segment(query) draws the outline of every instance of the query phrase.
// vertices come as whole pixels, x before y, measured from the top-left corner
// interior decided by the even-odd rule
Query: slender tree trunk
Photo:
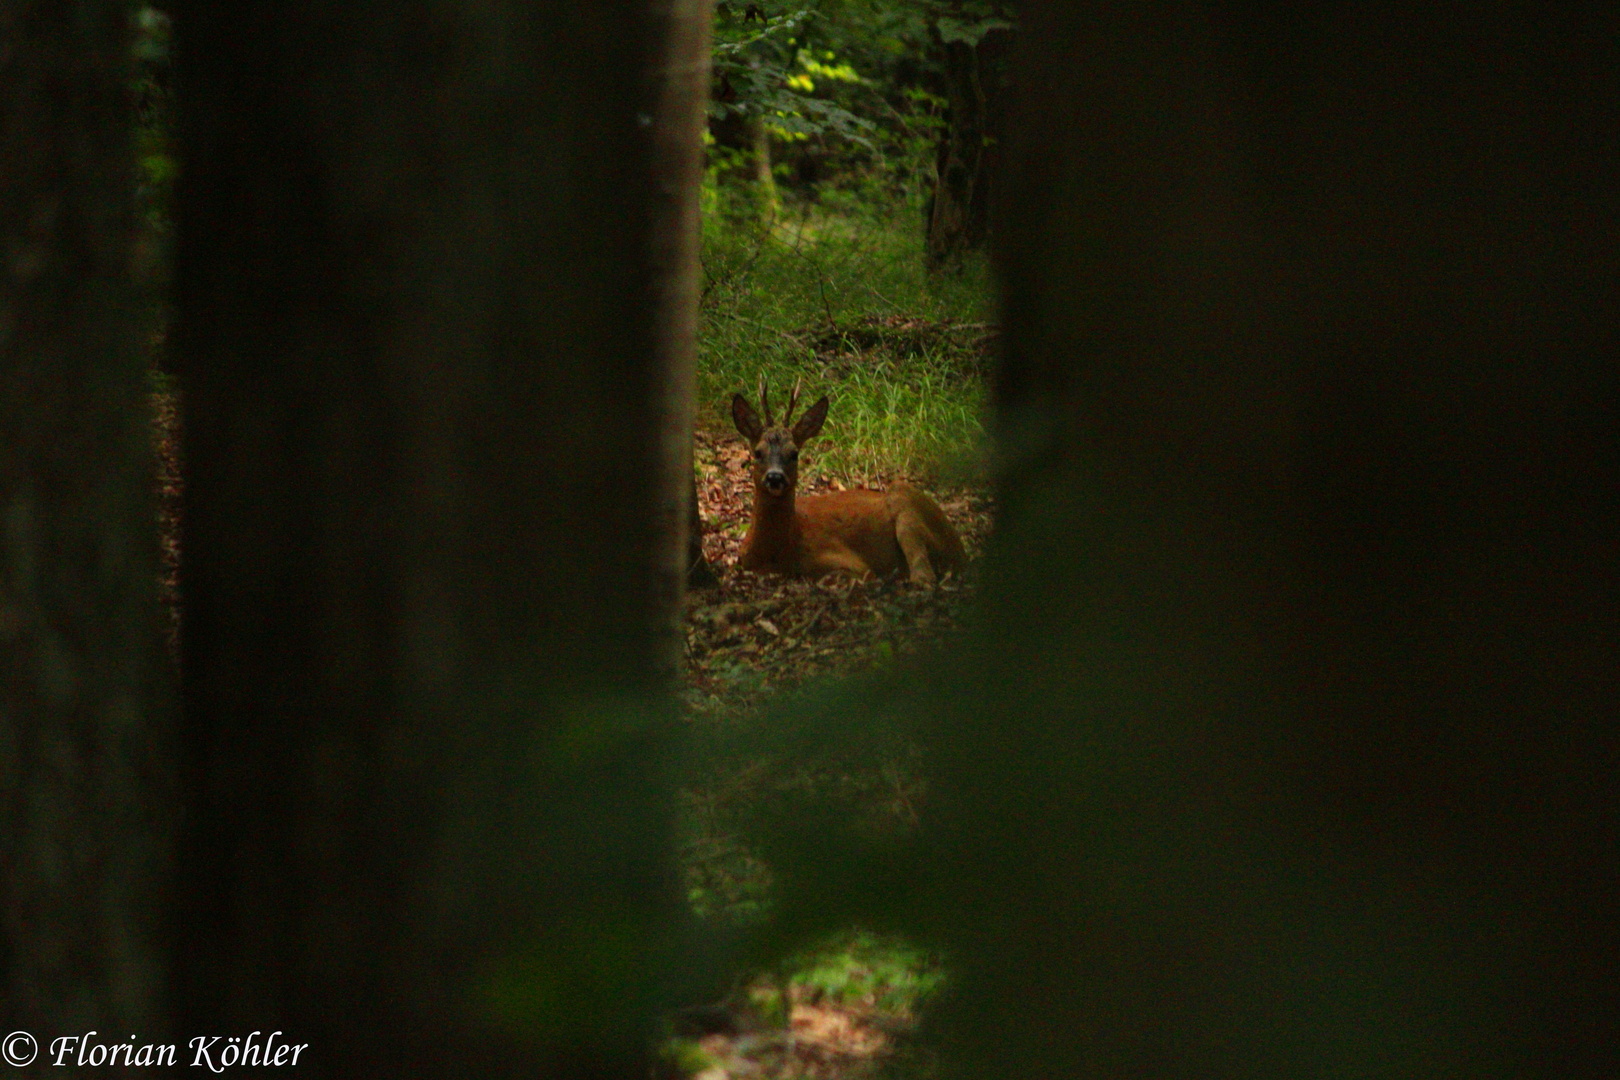
[[[936,159],[937,178],[927,232],[928,264],[937,269],[958,263],[963,253],[983,238],[974,236],[974,208],[982,208],[984,200],[974,197],[981,178],[985,144],[987,103],[980,76],[978,50],[975,45],[956,40],[943,46],[950,119]]]
[[[127,8],[120,3],[41,1],[8,7],[0,26],[0,231],[5,256],[0,281],[0,942],[0,1011],[7,1029],[30,1033],[48,1057],[50,1038],[95,1029],[120,1042],[133,1032],[144,1042],[162,1037],[162,880],[168,866],[170,697],[156,596],[157,558],[151,432],[137,332],[141,283],[131,278],[133,185]],[[8,1065],[26,1056],[26,1044],[7,1040]]]
[[[184,857],[181,1029],[194,1032],[283,1031],[313,1075],[646,1076],[648,1037],[678,897],[670,871],[664,769],[672,725],[663,693],[676,656],[690,449],[690,379],[698,135],[706,76],[707,9],[697,0],[641,4],[247,3],[198,2],[177,12],[183,118],[176,349],[186,387],[189,484],[184,599]]]
[[[718,578],[713,568],[707,560],[702,544],[702,521],[696,483],[696,471],[693,467],[687,525],[687,588],[710,588],[718,584]]]
[[[942,46],[945,89],[948,103],[947,123],[937,150],[935,190],[928,209],[926,247],[929,266],[935,270],[959,266],[965,253],[981,249],[990,238],[994,188],[1006,129],[1007,100],[1009,96],[1009,55],[1013,32],[1003,27],[986,32],[977,42],[951,41]]]
[[[755,196],[757,200],[762,221],[766,226],[774,224],[780,212],[780,199],[775,181],[769,131],[763,116],[756,114],[748,116],[747,128],[750,144]]]
[[[653,225],[653,274],[660,305],[656,313],[665,414],[660,420],[662,471],[682,477],[682,483],[663,485],[664,494],[686,497],[661,506],[661,530],[684,539],[684,545],[663,549],[679,558],[677,565],[656,567],[657,579],[679,590],[682,584],[708,588],[716,579],[703,553],[692,436],[694,371],[699,297],[699,182],[704,164],[702,134],[706,127],[710,69],[711,0],[674,0],[660,11],[667,23],[653,26],[654,37],[668,40],[662,65],[654,70],[659,92],[653,171],[658,197]],[[679,591],[664,603],[666,637],[659,661],[671,679],[684,654],[683,608]]]

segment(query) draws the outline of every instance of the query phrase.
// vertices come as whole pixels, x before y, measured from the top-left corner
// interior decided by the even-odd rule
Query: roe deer
[[[801,576],[838,572],[864,577],[906,569],[912,582],[934,583],[938,572],[961,569],[966,557],[959,537],[939,507],[926,495],[905,484],[895,484],[886,493],[863,489],[796,498],[799,447],[821,431],[830,404],[824,395],[789,429],[799,387],[795,385],[780,426],[773,421],[762,376],[758,390],[763,422],[741,393],[732,398],[732,417],[739,432],[753,445],[754,512],[738,564],[746,570]]]

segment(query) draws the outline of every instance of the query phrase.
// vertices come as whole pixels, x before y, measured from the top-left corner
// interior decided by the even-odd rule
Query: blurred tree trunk
[[[190,1032],[284,1031],[314,1075],[646,1076],[645,1053],[678,893],[667,863],[669,798],[660,779],[673,728],[664,692],[680,654],[679,595],[686,568],[697,176],[707,65],[707,8],[700,0],[628,4],[205,3],[176,13],[183,148],[175,348],[186,390],[188,504],[185,591],[180,1029]]]
[[[0,220],[5,259],[0,281],[0,689],[0,1010],[6,1025],[45,1041],[57,1034],[95,1029],[161,1035],[161,882],[168,865],[170,688],[160,640],[151,428],[137,333],[142,284],[132,276],[132,111],[128,97],[128,10],[122,3],[41,1],[8,8],[0,48]]]
[[[1620,133],[1605,118],[1619,96],[1620,35],[1537,9],[1302,9],[1284,26],[1270,4],[1083,7],[1052,2],[1021,6],[1019,93],[997,234],[1005,329],[996,385],[999,523],[984,573],[977,629],[932,668],[832,700],[805,746],[829,744],[828,727],[871,742],[900,717],[920,718],[933,769],[916,853],[812,807],[783,807],[770,858],[785,926],[892,925],[944,946],[956,984],[935,1024],[948,1046],[946,1075],[966,1077],[1615,1076],[1620,824],[1620,664],[1620,333],[1614,318]]]
[[[954,727],[939,788],[947,939],[964,975],[953,1009],[957,1076],[1614,1076],[1615,978],[1620,887],[1615,654],[1620,606],[1620,349],[1613,309],[1620,245],[1611,191],[1620,175],[1617,129],[1595,118],[1618,99],[1615,20],[1599,31],[1549,12],[1303,9],[1284,28],[1270,5],[1112,7],[1022,6],[1020,93],[999,242],[1006,330],[997,386],[1001,521],[984,583],[983,632],[951,668],[972,674],[935,700]]]

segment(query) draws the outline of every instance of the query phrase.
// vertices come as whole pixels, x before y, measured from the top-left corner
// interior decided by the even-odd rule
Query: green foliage
[[[174,106],[170,81],[171,27],[168,15],[153,6],[143,4],[133,15],[133,62],[129,88],[135,116],[133,136],[134,163],[133,192],[137,223],[132,263],[136,280],[148,286],[144,298],[147,363],[157,391],[173,392],[172,378],[158,375],[165,366],[168,316],[167,286],[174,260],[173,191],[179,170],[174,131]]]
[[[815,12],[804,7],[769,15],[762,4],[750,3],[739,12],[733,4],[722,2],[716,8],[712,62],[718,89],[710,105],[712,116],[723,117],[733,112],[764,117],[772,131],[784,139],[831,133],[865,144],[871,124],[830,100],[810,95],[814,87],[806,71],[814,71],[816,62],[799,44],[800,36]],[[852,70],[847,71],[848,80],[859,80]]]
[[[557,918],[527,933],[524,947],[492,962],[487,970],[474,976],[470,1005],[516,1036],[543,1042],[572,1042],[594,1037],[637,1038],[642,1034],[633,1027],[635,1011],[623,1008],[627,998],[645,993],[646,958],[650,944],[647,927],[657,925],[657,914],[602,900],[591,918]]]
[[[686,896],[692,911],[701,918],[721,917],[737,925],[750,925],[758,923],[770,914],[770,876],[763,863],[736,842],[696,836],[685,850],[687,871]]]
[[[991,3],[980,0],[957,0],[951,3],[936,2],[926,5],[932,10],[934,24],[940,40],[944,43],[960,42],[976,47],[986,34],[997,29],[1013,29],[1015,25],[1009,5],[1002,3]]]
[[[733,783],[730,791],[691,791],[684,796],[685,805],[679,819],[681,831],[680,849],[687,903],[699,918],[723,918],[736,925],[756,925],[771,913],[770,896],[772,880],[768,870],[742,837],[741,824],[729,795],[736,791]]]

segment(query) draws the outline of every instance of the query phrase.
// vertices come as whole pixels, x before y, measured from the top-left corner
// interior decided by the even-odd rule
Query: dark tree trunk
[[[156,596],[158,566],[150,419],[138,333],[142,283],[132,279],[133,185],[127,8],[122,4],[43,0],[8,7],[0,33],[0,224],[5,259],[0,276],[0,670],[0,1011],[6,1028],[32,1033],[47,1056],[50,1038],[95,1029],[117,1042],[134,1032],[145,1042],[162,1036],[162,880],[168,867],[170,694]],[[25,1049],[8,1041],[7,1056]]]
[[[939,148],[936,166],[937,177],[927,235],[927,251],[930,265],[939,268],[956,262],[973,244],[973,216],[984,148],[986,100],[980,79],[977,48],[972,44],[956,40],[943,46],[950,119]]]
[[[189,483],[184,594],[184,859],[179,1027],[186,1032],[283,1031],[312,1075],[645,1076],[649,1026],[678,897],[669,869],[663,763],[672,730],[663,693],[679,655],[678,599],[685,570],[698,136],[706,80],[707,16],[704,4],[332,4],[191,3],[178,12],[183,151],[175,345],[186,388]]]
[[[937,183],[929,208],[926,248],[930,265],[934,270],[958,265],[965,253],[981,248],[990,236],[993,184],[1005,131],[1007,50],[1012,36],[1007,30],[990,31],[976,43],[953,41],[942,46],[948,117],[936,158]]]
[[[813,808],[783,807],[770,857],[787,926],[894,925],[944,946],[956,986],[935,1026],[948,1040],[948,1077],[1615,1076],[1620,922],[1620,664],[1620,330],[1614,306],[1620,244],[1613,190],[1620,175],[1620,34],[1543,9],[1301,9],[1283,26],[1272,4],[1079,6],[1052,2],[1022,6],[1020,95],[997,234],[1005,330],[996,386],[999,524],[983,575],[977,629],[931,670],[834,699],[797,749],[878,740],[896,717],[920,717],[932,769],[916,864],[892,840]]]
[[[1615,641],[1620,640],[1620,333],[1613,315],[1620,259],[1617,33],[1539,9],[1303,9],[1283,27],[1271,5],[1103,7],[1034,2],[1024,8],[1017,133],[998,233],[1006,326],[997,393],[1002,519],[985,577],[981,637],[958,657],[936,710],[955,726],[938,791],[949,946],[963,974],[955,1004],[956,1076],[1614,1075],[1620,826]]]

